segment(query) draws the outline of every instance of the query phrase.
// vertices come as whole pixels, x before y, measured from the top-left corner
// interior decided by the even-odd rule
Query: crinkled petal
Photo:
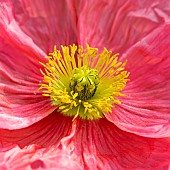
[[[30,0],[14,0],[4,4],[13,9],[11,10],[13,11],[12,15],[16,22],[25,34],[29,36],[33,41],[35,43],[45,52],[48,54],[49,50],[53,50],[54,45],[57,44],[57,46],[64,45],[68,45],[76,42],[76,26],[74,10],[70,8],[69,3],[66,2],[68,1],[58,0],[59,1],[54,0],[50,0],[50,2],[45,0],[38,0],[34,1]]]
[[[80,167],[76,161],[77,160],[72,160],[70,156],[67,153],[67,151],[62,151],[64,152],[58,151],[56,147],[52,147],[48,149],[35,145],[30,145],[22,149],[18,147],[16,147],[7,152],[3,153],[0,153],[0,169],[5,170],[33,170],[37,169],[50,170],[68,170],[72,169],[76,170],[80,170]]]
[[[170,164],[167,165],[157,170],[170,170]]]
[[[12,146],[17,145],[21,147],[22,148],[31,144],[36,144],[40,146],[47,147],[49,147],[53,145],[57,145],[60,141],[60,139],[68,134],[72,123],[72,118],[70,117],[65,117],[56,111],[53,112],[53,113],[36,123],[28,127],[20,129],[14,130],[12,130],[0,129],[0,150],[7,150]]]
[[[56,170],[60,169],[64,170],[73,169],[77,170],[92,169],[96,170],[100,169],[115,170],[169,170],[167,165],[170,161],[170,149],[168,140],[164,139],[158,139],[146,138],[135,135],[121,130],[116,127],[113,123],[109,122],[105,119],[101,119],[98,121],[86,121],[78,120],[72,123],[72,130],[68,132],[68,136],[61,139],[61,144],[59,147],[55,145],[50,147],[44,148],[38,145],[30,145],[21,149],[16,147],[6,152],[0,152],[0,168],[15,170],[22,169],[20,170],[43,169],[47,169]]]
[[[40,51],[35,51],[34,47],[37,45],[33,45],[32,48],[24,44],[18,44],[16,37],[11,37],[9,40],[8,34],[5,30],[1,30],[2,35],[0,35],[0,95],[0,128],[13,129],[22,128],[34,123],[39,120],[51,113],[55,109],[51,105],[51,101],[47,98],[42,96],[42,93],[38,91],[40,81],[42,81],[43,77],[40,72],[41,64],[40,66],[39,61],[45,61],[41,55],[43,53]],[[29,40],[27,43],[29,44]]]
[[[24,33],[19,25],[15,19],[13,13],[14,15],[13,6],[11,0],[8,0],[1,2],[0,9],[0,38],[5,41],[5,43],[7,42],[11,44],[16,48],[16,45],[18,49],[26,50],[27,48],[27,54],[31,55],[29,56],[30,58],[34,56],[35,55],[31,53],[35,50],[38,55],[35,57],[43,59],[42,58],[42,56],[44,57],[46,53],[44,53],[40,47],[36,45],[30,36]],[[0,46],[2,49],[3,47],[3,45]],[[47,54],[49,52],[48,50]],[[30,53],[29,51],[30,49]]]
[[[115,107],[112,114],[105,114],[106,117],[120,128],[124,130],[144,136],[153,137],[170,137],[170,25],[166,24],[161,26],[141,41],[128,50],[122,57],[121,59],[128,59],[127,68],[130,72],[130,81],[127,85],[123,93],[127,95],[121,99],[122,104]]]
[[[78,163],[83,166],[83,169],[92,169],[96,170],[100,169],[115,170],[157,170],[170,162],[170,142],[165,139],[159,139],[149,138],[138,136],[134,134],[123,131],[110,122],[105,119],[101,119],[96,121],[89,121],[77,120],[73,125],[72,131],[69,137],[63,138],[61,141],[62,146],[60,151],[67,150],[72,154],[72,158],[80,162]]]
[[[124,1],[126,0],[111,0],[107,1],[101,0],[100,1],[96,0],[92,0],[88,1],[81,1],[77,9],[78,13],[78,35],[79,43],[84,44],[88,42],[91,46],[98,47],[101,49],[104,47],[115,52],[121,53],[125,51],[134,44],[142,39],[156,28],[166,22],[170,21],[169,13],[170,9],[169,4],[167,0],[156,0],[152,1],[144,0],[140,1],[132,0]]]

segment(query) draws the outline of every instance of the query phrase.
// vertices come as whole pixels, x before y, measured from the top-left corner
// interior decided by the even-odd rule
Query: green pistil
[[[100,83],[100,79],[98,75],[98,71],[96,69],[92,69],[88,70],[86,66],[82,66],[84,67],[76,68],[74,69],[72,79],[71,77],[70,84],[70,88],[74,93],[78,93],[78,94],[77,98],[84,101],[93,97],[96,91],[98,84]]]

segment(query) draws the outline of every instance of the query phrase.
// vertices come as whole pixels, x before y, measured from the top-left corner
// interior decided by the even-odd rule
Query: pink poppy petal
[[[60,139],[68,134],[72,123],[72,118],[70,117],[65,117],[56,111],[53,112],[53,113],[36,123],[28,127],[20,129],[14,130],[12,130],[0,129],[0,136],[1,150],[6,150],[12,145],[17,145],[21,147],[22,148],[31,144],[36,144],[40,146],[47,147],[49,147],[55,144],[56,145],[59,143]]]
[[[117,1],[115,0],[105,1],[91,0],[89,1],[82,1],[77,9],[79,18],[78,23],[78,33],[79,43],[84,44],[88,42],[91,46],[98,47],[101,49],[104,47],[117,53],[117,52],[121,53],[125,51],[134,44],[142,39],[156,28],[164,23],[169,21],[169,15],[170,7],[167,0],[156,0],[152,1],[144,0],[141,1],[131,0],[126,1],[122,0]]]
[[[72,153],[72,158],[78,160],[80,165],[82,165],[84,169],[92,169],[96,170],[99,169],[103,169],[112,170],[110,169],[119,170],[126,170],[124,169],[133,170],[138,170],[136,169],[144,170],[146,169],[151,170],[157,170],[162,167],[166,165],[170,162],[170,142],[165,139],[159,139],[149,138],[138,136],[134,134],[123,131],[118,128],[112,123],[105,119],[101,119],[96,121],[86,121],[78,120],[74,125],[71,133],[69,137],[63,138],[61,141],[62,146],[60,151],[67,150],[71,155]]]
[[[2,42],[1,42],[2,44],[4,40],[6,44],[7,43],[12,44],[14,47],[23,51],[26,51],[26,53],[31,59],[31,56],[35,60],[36,58],[40,60],[41,57],[41,60],[43,55],[43,57],[46,55],[33,41],[28,35],[24,33],[14,18],[12,4],[10,0],[6,0],[5,2],[1,2],[0,11],[1,11],[0,20],[0,37]],[[35,51],[38,55],[34,56],[36,55],[32,52]],[[4,45],[0,44],[0,47],[3,48],[3,46]]]
[[[130,81],[127,85],[124,92],[127,96],[121,99],[122,105],[116,106],[113,110],[113,114],[105,114],[106,117],[120,128],[124,130],[144,136],[153,137],[170,137],[170,70],[170,40],[170,25],[165,24],[161,26],[150,34],[144,39],[135,45],[125,53],[122,57],[122,59],[127,59],[128,61],[127,68],[130,72]]]
[[[8,0],[8,4],[6,1],[5,3],[13,12],[13,18],[22,30],[26,35],[30,36],[34,43],[38,45],[44,52],[48,53],[50,51],[48,50],[53,50],[54,45],[57,44],[57,46],[71,44],[76,42],[76,26],[74,10],[70,8],[69,3],[67,3],[67,1],[60,0],[56,1],[57,0],[51,0],[50,3],[48,1],[44,0],[35,0],[37,1],[28,0],[10,1]]]
[[[40,66],[39,61],[45,62],[41,55],[41,50],[40,53],[35,51],[34,46],[31,48],[23,43],[19,43],[15,36],[8,39],[9,35],[5,30],[1,30],[2,36],[7,37],[4,39],[0,38],[0,128],[13,129],[22,128],[34,123],[39,120],[51,113],[55,109],[51,105],[51,101],[47,98],[43,97],[41,92],[37,91],[39,87],[39,83],[43,78],[40,72],[41,64]],[[29,44],[29,40],[27,43]]]
[[[17,169],[24,170],[32,170],[37,169],[50,170],[54,169],[55,170],[61,169],[64,170],[68,170],[72,169],[77,170],[83,170],[82,166],[77,163],[79,162],[75,159],[73,159],[70,155],[67,150],[63,151],[62,152],[54,147],[51,148],[47,150],[36,145],[31,145],[22,149],[16,147],[5,153],[0,153],[0,168],[4,170],[19,170]],[[166,166],[153,170],[169,170],[168,166]]]
[[[165,166],[160,168],[160,169],[157,170],[170,170],[170,164],[169,164]]]
[[[36,145],[30,145],[22,149],[18,147],[16,147],[7,152],[3,153],[0,153],[0,169],[5,170],[33,170],[37,169],[50,170],[68,170],[72,169],[76,170],[80,170],[80,168],[78,164],[75,160],[72,160],[70,156],[67,153],[67,151],[63,152],[61,152],[55,147],[50,148],[48,149],[42,148]]]

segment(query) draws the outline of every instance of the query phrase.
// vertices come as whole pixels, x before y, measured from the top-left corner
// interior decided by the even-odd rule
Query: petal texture
[[[54,147],[53,147],[49,149],[42,148],[36,145],[30,145],[22,149],[16,147],[9,151],[4,153],[0,153],[0,169],[5,170],[36,170],[34,169],[42,170],[40,169],[47,170],[68,170],[72,169],[76,170],[80,170],[80,167],[77,162],[72,160],[70,156],[65,152],[61,152]]]
[[[41,93],[37,91],[40,82],[43,78],[40,72],[41,64],[40,66],[39,61],[44,62],[47,60],[43,57],[47,55],[33,42],[31,38],[22,31],[13,16],[12,5],[9,0],[1,3],[0,8],[1,13],[0,18],[0,81],[0,128],[13,129],[17,129],[25,127],[30,125],[36,122],[51,113],[55,108],[51,106],[51,101],[44,97],[43,98]]]
[[[25,127],[41,119],[51,113],[55,108],[51,106],[51,101],[48,99],[42,96],[41,92],[38,91],[40,81],[43,79],[39,69],[41,68],[39,61],[44,61],[44,59],[39,57],[40,53],[36,52],[31,48],[23,44],[18,45],[17,41],[13,36],[10,42],[8,38],[4,40],[0,37],[0,128],[15,129]],[[4,31],[2,36],[7,36],[6,32]]]
[[[141,41],[128,50],[122,57],[121,59],[127,59],[128,61],[127,68],[130,72],[130,81],[125,88],[124,92],[127,96],[121,99],[122,103],[121,105],[115,107],[112,114],[106,114],[105,116],[119,127],[124,130],[144,136],[153,137],[170,137],[170,70],[170,25],[166,24],[161,26]]]
[[[61,169],[66,170],[71,168],[76,170],[91,169],[98,170],[100,169],[117,170],[167,170],[167,165],[170,161],[170,144],[167,140],[163,139],[158,139],[146,138],[142,137],[129,133],[123,131],[119,129],[113,124],[105,119],[101,119],[100,121],[82,121],[78,120],[72,124],[72,130],[68,132],[68,136],[61,139],[61,145],[58,147],[54,145],[47,148],[43,148],[37,145],[30,145],[21,149],[17,147],[14,148],[5,153],[1,152],[0,155],[0,168],[8,169],[13,170],[21,169],[25,170],[36,169]]]
[[[105,119],[101,119],[97,121],[85,121],[77,120],[74,125],[70,136],[62,139],[61,142],[62,145],[61,150],[68,150],[72,154],[72,158],[78,160],[80,165],[82,165],[84,169],[92,169],[96,170],[100,169],[115,170],[146,170],[144,169],[152,170],[156,170],[166,165],[170,162],[170,142],[165,139],[157,139],[141,137],[134,134],[128,133],[117,128],[114,124],[110,122]]]
[[[92,46],[101,48],[102,50],[104,46],[108,49],[120,54],[124,52],[130,47],[134,44],[142,39],[160,25],[166,22],[169,22],[170,18],[170,12],[169,14],[170,8],[169,3],[165,0],[157,0],[153,1],[143,0],[139,1],[133,0],[118,0],[120,1],[112,0],[107,1],[105,0],[91,0],[89,1],[81,1],[78,7],[77,11],[78,19],[78,35],[79,43],[83,44],[88,43]]]
[[[53,145],[57,145],[60,141],[62,137],[66,136],[69,133],[72,122],[72,118],[63,116],[55,110],[54,112],[45,118],[38,122],[28,127],[16,130],[12,130],[0,129],[0,142],[1,144],[0,149],[3,150],[9,150],[7,149],[11,146],[17,145],[21,147],[22,148],[31,144],[35,144],[40,146],[47,147],[47,148]]]
[[[31,37],[32,40],[42,49],[48,54],[49,50],[53,50],[54,45],[57,44],[58,48],[61,45],[69,45],[76,42],[76,31],[75,16],[74,12],[70,7],[67,1],[60,0],[56,1],[57,0],[51,0],[50,3],[48,1],[44,0],[38,0],[34,1],[30,0],[15,0],[11,3],[13,10],[13,16],[20,27],[24,33]]]

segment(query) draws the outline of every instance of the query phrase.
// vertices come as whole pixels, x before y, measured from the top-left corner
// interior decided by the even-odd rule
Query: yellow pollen
[[[61,46],[62,52],[56,49],[56,46],[54,46],[54,51],[47,56],[48,62],[46,63],[39,62],[44,68],[39,70],[44,78],[40,85],[39,91],[41,89],[43,97],[44,96],[50,97],[52,104],[57,107],[60,112],[64,115],[69,116],[73,116],[73,120],[78,116],[83,119],[90,119],[90,120],[102,118],[106,114],[112,113],[112,110],[115,104],[121,104],[121,101],[116,97],[121,97],[125,96],[121,92],[126,85],[130,73],[124,69],[125,68],[127,61],[122,62],[118,62],[118,54],[112,55],[112,52],[104,48],[102,52],[98,53],[98,48],[93,48],[86,44],[86,48],[74,44],[69,46]]]

